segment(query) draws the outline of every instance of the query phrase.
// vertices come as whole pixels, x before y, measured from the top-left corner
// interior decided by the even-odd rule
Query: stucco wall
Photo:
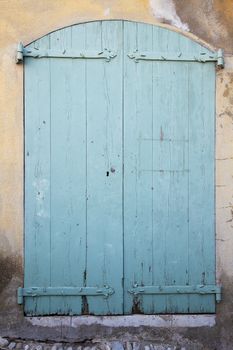
[[[18,337],[31,337],[33,331],[35,337],[41,338],[50,336],[45,331],[41,331],[40,327],[34,328],[23,318],[23,312],[16,302],[16,288],[22,284],[23,272],[23,115],[23,66],[15,64],[15,54],[17,43],[21,41],[26,44],[47,33],[62,27],[81,22],[98,19],[125,19],[139,21],[168,26],[172,25],[172,30],[185,31],[187,35],[197,40],[204,41],[209,45],[216,48],[220,47],[225,50],[226,58],[226,64],[224,70],[219,70],[217,74],[216,159],[216,224],[217,246],[217,270],[218,280],[222,282],[224,287],[223,301],[219,306],[217,312],[217,325],[210,330],[205,328],[199,331],[192,328],[181,332],[181,336],[196,339],[202,343],[210,344],[208,348],[213,349],[217,343],[219,349],[233,349],[233,338],[231,329],[233,320],[233,209],[233,39],[233,0],[193,0],[187,1],[179,0],[22,0],[0,0],[0,7],[0,334]]]

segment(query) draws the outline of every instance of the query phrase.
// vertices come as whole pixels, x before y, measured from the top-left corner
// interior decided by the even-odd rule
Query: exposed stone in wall
[[[208,350],[197,342],[175,338],[169,343],[165,341],[160,342],[146,341],[142,341],[118,340],[93,339],[92,341],[88,341],[81,343],[72,343],[62,342],[58,343],[48,342],[41,342],[25,341],[12,339],[0,338],[0,350]]]

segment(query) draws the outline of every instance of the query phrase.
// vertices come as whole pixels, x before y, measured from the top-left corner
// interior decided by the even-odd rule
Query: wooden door
[[[214,221],[214,136],[215,114],[215,64],[211,62],[201,63],[197,61],[191,61],[191,58],[204,56],[208,51],[190,40],[174,32],[150,25],[126,22],[124,33],[124,67],[125,71],[124,90],[124,268],[124,277],[125,313],[189,313],[215,312],[215,294],[188,293],[200,286],[215,286],[215,244]]]
[[[66,314],[74,315],[85,314],[106,315],[140,313],[202,313],[215,311],[215,298],[219,291],[215,284],[214,188],[215,63],[217,55],[178,33],[150,25],[124,21],[99,21],[69,27],[52,33],[24,48],[25,62],[25,275],[24,288],[19,290],[19,299],[25,298],[25,311],[27,315]]]
[[[122,171],[122,45],[121,40],[122,22],[94,22],[64,29],[53,33],[32,44],[29,48],[42,52],[53,51],[53,57],[43,57],[39,59],[27,57],[25,61],[25,238],[25,287],[53,287],[46,292],[52,296],[26,297],[25,309],[27,314],[122,314],[123,290],[122,284],[123,268]],[[117,56],[112,60],[105,48],[111,48],[112,52],[117,52]],[[66,55],[75,56],[79,54],[81,58],[60,57],[65,51]]]

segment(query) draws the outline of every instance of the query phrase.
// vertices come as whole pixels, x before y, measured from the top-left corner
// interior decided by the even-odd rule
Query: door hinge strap
[[[109,61],[117,56],[117,53],[110,50],[106,48],[100,51],[94,50],[96,51],[91,51],[87,50],[83,51],[71,50],[49,50],[32,48],[25,48],[22,43],[19,43],[17,51],[16,62],[18,63],[22,62],[24,57],[41,58],[61,58],[84,59],[104,59],[107,61]]]
[[[38,287],[18,288],[18,304],[23,304],[23,298],[26,297],[38,297],[63,296],[102,296],[106,298],[107,298],[111,295],[114,294],[114,289],[108,286],[97,288],[99,287]]]
[[[202,295],[215,294],[216,296],[216,301],[219,302],[221,301],[221,286],[211,285],[207,285],[185,286],[138,286],[136,285],[127,291],[130,293],[136,295],[156,295],[177,294],[197,294]]]
[[[140,61],[140,60],[157,61],[176,61],[199,62],[203,63],[208,62],[217,62],[217,66],[223,67],[224,65],[224,58],[223,51],[224,50],[220,49],[216,52],[213,52],[212,54],[204,52],[200,52],[199,54],[186,53],[178,52],[169,53],[169,52],[164,53],[160,52],[138,52],[140,51],[136,50],[133,52],[128,54],[129,59],[134,59],[136,63]]]

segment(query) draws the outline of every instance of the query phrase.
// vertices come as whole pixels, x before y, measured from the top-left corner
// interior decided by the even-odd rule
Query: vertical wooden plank
[[[209,63],[204,65],[196,64],[190,64],[189,71],[189,109],[190,115],[189,132],[190,136],[189,149],[189,166],[190,170],[189,179],[189,223],[190,231],[189,254],[190,276],[190,284],[215,284],[215,246],[214,223],[214,139],[215,107],[213,102],[215,98],[215,69],[214,64]],[[190,312],[215,312],[215,297],[210,295],[208,296],[190,296]]]
[[[86,159],[86,117],[85,94],[85,61],[66,59],[53,59],[51,72],[52,116],[51,146],[52,158],[51,164],[52,170],[52,192],[51,196],[52,208],[52,249],[51,253],[52,261],[52,286],[83,286],[83,277],[85,273],[86,222],[85,189]],[[59,34],[51,34],[51,44],[54,49],[73,48],[83,50],[85,46],[85,27],[81,25],[67,29]],[[51,313],[72,314],[80,314],[82,308],[81,297],[68,297],[60,298],[53,298]]]
[[[67,286],[71,285],[71,273],[72,268],[71,261],[71,255],[72,247],[76,247],[78,243],[75,235],[79,222],[78,217],[76,217],[75,199],[78,199],[76,190],[77,188],[76,182],[77,168],[75,146],[75,130],[78,128],[77,123],[77,117],[72,114],[72,104],[73,100],[72,95],[72,60],[59,58],[57,59],[51,59],[51,286],[57,287]],[[71,48],[71,28],[68,28],[55,32],[50,35],[51,48],[54,49],[62,50]],[[70,301],[68,297],[53,297],[51,301],[51,314],[68,314],[71,312]]]
[[[169,217],[167,234],[166,239],[166,277],[165,284],[170,285],[188,285],[188,152],[188,81],[187,66],[185,62],[170,62],[169,64],[161,61],[160,65],[164,65],[166,70],[164,80],[170,83],[170,99],[169,134],[163,133],[163,140],[169,139],[169,149],[167,156],[170,161],[170,167],[164,170],[169,172]],[[167,311],[171,313],[179,312],[184,313],[188,311],[188,296],[173,295],[167,297]],[[175,32],[169,32],[167,39],[167,47],[169,52],[172,45],[172,52],[184,52],[185,50],[182,44],[182,37]],[[163,122],[161,119],[161,128]]]
[[[203,230],[203,245],[205,272],[205,276],[202,274],[202,280],[206,284],[216,284],[216,267],[215,222],[215,129],[216,131],[215,122],[215,114],[216,108],[215,104],[216,96],[216,70],[215,63],[208,63],[203,70],[202,76],[203,88],[203,99],[204,103],[203,108],[203,113],[205,117],[203,128],[204,130],[203,141],[206,141],[203,148],[205,149],[204,155],[205,159],[204,161],[206,166],[204,174],[203,185],[205,189],[206,196],[203,209],[203,213],[207,213],[204,217],[205,223],[202,228]],[[214,295],[207,296],[205,301],[204,312],[216,312],[216,300]]]
[[[168,247],[168,255],[171,255],[171,262],[176,260],[176,273],[174,278],[174,265],[170,263],[170,279],[169,284],[184,285],[189,285],[189,204],[188,200],[189,196],[189,157],[188,153],[189,145],[189,95],[188,91],[189,79],[189,64],[186,62],[173,62],[173,75],[174,79],[172,92],[173,102],[173,122],[172,129],[173,139],[178,141],[171,144],[172,148],[171,157],[176,164],[178,172],[173,174],[173,180],[176,181],[172,184],[171,203],[174,215],[173,222],[173,227],[171,227],[171,234]],[[185,313],[189,312],[189,296],[181,295],[168,296],[168,308],[169,312],[176,312]],[[191,41],[186,38],[175,33],[171,34],[168,41],[173,42],[173,49],[175,52],[192,53]],[[172,245],[177,248],[170,251]],[[176,34],[177,38],[174,41],[173,36]],[[174,43],[178,44],[174,49]]]
[[[76,229],[74,232],[75,237],[71,240],[70,245],[71,249],[70,254],[72,260],[71,263],[71,285],[80,286],[84,286],[85,282],[86,266],[86,192],[86,159],[87,155],[86,150],[86,89],[85,85],[86,77],[86,64],[85,60],[74,60],[72,62],[71,82],[72,96],[72,117],[71,136],[72,143],[69,148],[71,169],[73,164],[72,182],[74,188],[70,189],[73,200],[72,206],[73,210],[73,218],[74,222],[78,218],[79,223],[76,223]],[[72,32],[72,49],[84,51],[85,47],[85,25],[76,25],[71,28]],[[72,300],[72,314],[81,314],[83,305],[81,297],[74,297]],[[72,162],[76,158],[76,163]]]
[[[165,284],[170,285],[188,285],[188,170],[188,110],[187,106],[188,98],[187,93],[188,89],[187,68],[185,63],[177,62],[169,66],[171,81],[170,102],[171,106],[170,125],[169,144],[169,152],[166,154],[170,161],[170,167],[164,170],[169,172],[169,216],[166,246],[166,279]],[[167,297],[167,310],[171,313],[184,313],[188,311],[188,300],[187,296],[172,295]],[[164,78],[167,82],[167,73]],[[164,133],[164,138],[167,136]]]
[[[152,51],[152,26],[148,26],[144,24],[125,23],[125,42],[124,55],[125,59],[124,122],[124,225],[125,246],[124,248],[125,280],[125,313],[149,313],[153,312],[153,308],[152,304],[153,298],[150,296],[133,296],[127,292],[134,284],[143,285],[152,285],[153,254],[152,247],[153,238],[152,227],[152,181],[153,177],[152,170],[152,82],[152,62],[142,62],[136,63],[128,58],[128,54],[136,48],[141,51]]]
[[[153,63],[141,61],[137,66],[137,110],[136,121],[138,130],[135,136],[135,152],[138,158],[137,181],[138,188],[137,203],[138,208],[137,223],[137,231],[135,243],[139,266],[135,264],[139,269],[139,278],[138,283],[142,285],[153,285],[153,270],[154,266],[153,257],[153,179],[153,106],[152,102],[153,94]],[[137,23],[137,46],[140,51],[151,51],[153,48],[153,26]],[[142,311],[145,313],[153,313],[153,296],[143,296],[141,301],[142,305]],[[145,234],[147,238],[145,241]],[[127,138],[127,130],[126,135]]]
[[[114,288],[115,292],[111,297],[108,307],[111,314],[122,314],[123,312],[123,221],[122,192],[123,170],[123,164],[122,160],[123,154],[123,141],[122,118],[123,95],[122,91],[123,81],[123,21],[109,21],[111,22],[102,21],[102,45],[116,52],[117,56],[108,64],[104,64],[105,86],[104,85],[107,102],[106,107],[106,116],[105,133],[107,141],[106,148],[110,173],[113,176],[112,183],[108,188],[109,193],[108,196],[115,202],[108,205],[108,221],[107,234],[105,238],[104,247],[105,263],[104,268],[106,281]],[[116,174],[116,180],[114,177]]]
[[[170,131],[169,124],[171,110],[170,105],[170,100],[171,82],[164,79],[168,68],[159,62],[153,62],[153,146],[152,144],[153,150],[153,254],[154,258],[153,279],[154,285],[164,285],[166,277],[166,248],[169,213],[169,199],[170,191],[169,180],[170,174],[160,170],[165,169],[170,167],[170,160],[167,156],[169,149],[169,143],[164,140],[165,136],[167,139]],[[167,31],[161,30],[163,28],[153,27],[153,50],[161,52],[166,50],[167,40]],[[154,313],[167,313],[167,297],[162,295],[163,296],[154,296]]]
[[[49,60],[45,59],[38,61],[31,58],[26,58],[25,63],[25,134],[25,262],[25,274],[24,287],[41,286],[50,286],[50,69]],[[25,298],[25,313],[28,315],[34,315],[49,314],[49,298],[44,297],[42,298]],[[46,37],[34,43],[41,49],[49,47],[49,39]]]
[[[114,288],[115,293],[107,299],[100,297],[88,297],[86,301],[86,312],[97,314],[122,314],[122,293],[123,257],[122,244],[123,240],[122,223],[122,46],[121,42],[122,32],[122,22],[96,22],[86,24],[86,50],[102,50],[106,48],[117,51],[117,56],[110,63],[103,60],[93,60],[87,61],[86,77],[87,105],[87,259],[86,282],[88,286],[98,286],[109,285]]]
[[[139,278],[138,272],[134,265],[137,258],[136,251],[134,244],[136,237],[137,213],[137,170],[138,162],[137,155],[132,147],[135,143],[135,137],[138,133],[136,118],[137,112],[137,98],[136,94],[137,78],[137,65],[130,61],[127,55],[137,49],[137,24],[130,22],[124,22],[124,104],[123,108],[124,138],[124,220],[124,314],[131,314],[133,305],[133,297],[127,292]],[[140,298],[135,298],[134,303],[134,309],[136,313],[141,300]]]

